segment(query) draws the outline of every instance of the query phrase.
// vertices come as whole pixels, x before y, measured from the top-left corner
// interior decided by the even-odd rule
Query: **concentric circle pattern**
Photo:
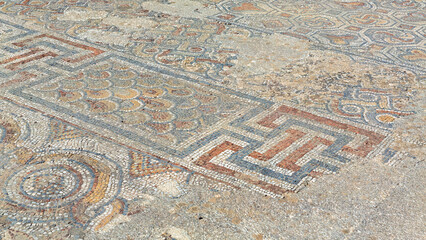
[[[96,178],[90,166],[82,164],[71,158],[62,158],[55,161],[47,161],[42,164],[36,164],[24,165],[21,169],[17,170],[7,182],[5,190],[11,201],[23,207],[43,209],[62,207],[74,203],[87,195],[91,189]]]
[[[117,164],[108,158],[92,152],[67,150],[67,151],[35,153],[26,163],[17,168],[10,171],[2,184],[4,199],[12,209],[20,209],[20,214],[11,214],[11,220],[18,221],[23,221],[23,220],[35,222],[39,221],[66,220],[70,221],[74,224],[85,226],[93,222],[94,218],[105,210],[102,209],[107,206],[113,201],[115,201],[120,189],[122,178],[121,167]],[[44,213],[43,215],[35,214],[41,211]]]
[[[300,239],[313,238],[338,239],[421,239],[421,223],[417,210],[422,197],[413,195],[418,184],[424,141],[422,112],[426,71],[426,0],[420,0],[54,0],[0,0],[0,239],[274,239]],[[356,215],[346,216],[355,205]],[[374,224],[385,217],[383,224]]]

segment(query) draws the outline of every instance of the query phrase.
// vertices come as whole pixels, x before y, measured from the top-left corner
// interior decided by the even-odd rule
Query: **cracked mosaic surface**
[[[426,2],[419,0],[328,1],[291,0],[199,0],[159,1],[125,0],[13,0],[0,3],[0,238],[9,239],[354,239],[421,239],[424,233],[424,157],[425,13]]]

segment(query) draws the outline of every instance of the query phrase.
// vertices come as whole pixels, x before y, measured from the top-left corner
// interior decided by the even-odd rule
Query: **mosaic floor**
[[[425,152],[426,14],[426,2],[421,0],[236,0],[9,0],[0,3],[0,239],[370,239],[424,239],[426,217]]]

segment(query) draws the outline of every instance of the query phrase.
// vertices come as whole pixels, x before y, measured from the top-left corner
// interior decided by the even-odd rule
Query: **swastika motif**
[[[0,238],[65,239],[71,236],[85,238],[74,232],[107,232],[116,225],[131,220],[132,215],[144,212],[151,203],[155,206],[179,203],[167,212],[174,215],[183,209],[180,197],[200,186],[213,195],[225,190],[241,189],[276,198],[293,196],[313,181],[338,172],[352,162],[394,165],[403,157],[410,155],[390,144],[397,136],[407,138],[410,146],[422,143],[418,138],[410,138],[411,132],[421,128],[409,126],[408,134],[399,134],[401,120],[417,116],[419,109],[413,102],[423,89],[426,57],[424,1],[406,0],[365,1],[319,0],[193,0],[171,1],[107,0],[13,0],[0,3]],[[189,208],[187,212],[199,214],[197,208]],[[238,218],[231,221],[245,223]]]
[[[233,185],[258,190],[277,197],[287,191],[298,191],[306,182],[326,173],[333,173],[352,160],[366,157],[380,149],[389,132],[321,115],[287,104],[281,105],[229,89],[211,84],[207,81],[184,73],[167,70],[154,65],[77,42],[48,35],[36,34],[23,40],[13,41],[12,45],[22,48],[43,46],[47,49],[54,42],[60,51],[46,51],[41,53],[17,51],[15,56],[3,61],[8,72],[32,71],[32,80],[21,79],[4,87],[7,91],[6,96],[17,101],[23,99],[44,111],[61,116],[68,121],[102,133],[104,137],[113,138],[119,137],[141,149],[192,171],[217,179],[224,179]],[[132,176],[148,174],[151,165],[142,158],[132,154],[135,163],[130,167]],[[357,97],[373,101],[374,96],[362,91]],[[383,115],[375,118],[389,123],[392,116]],[[350,106],[344,105],[342,111],[355,112]],[[46,65],[53,66],[57,71],[42,69]],[[141,166],[146,166],[149,170],[142,170]],[[170,172],[166,168],[158,171]]]

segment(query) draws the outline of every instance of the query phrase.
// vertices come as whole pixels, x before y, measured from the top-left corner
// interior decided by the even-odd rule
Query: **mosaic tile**
[[[73,227],[79,227],[98,231],[105,227],[111,219],[115,218],[119,215],[127,214],[127,201],[144,200],[146,193],[171,194],[161,190],[161,186],[169,182],[176,182],[177,192],[182,192],[191,173],[184,169],[151,155],[123,147],[98,138],[76,127],[57,120],[32,109],[18,106],[11,101],[1,100],[0,118],[1,122],[2,139],[0,147],[2,168],[0,181],[2,186],[0,201],[0,214],[7,217],[11,229],[29,234],[44,235],[59,231],[65,231]]]
[[[421,173],[414,178],[412,172],[422,171],[424,139],[423,135],[425,54],[424,1],[413,0],[357,1],[200,0],[156,1],[128,0],[17,0],[0,2],[0,238],[11,239],[125,238],[130,239],[160,239],[219,238],[215,230],[220,226],[225,239],[281,239],[285,231],[299,230],[302,221],[317,227],[319,217],[328,224],[333,221],[312,211],[331,211],[327,204],[315,206],[311,202],[323,198],[345,208],[334,220],[357,214],[356,200],[364,206],[367,202],[375,208],[405,182],[421,182]],[[365,224],[354,221],[338,233],[328,228],[326,239],[343,239],[362,230]],[[292,222],[294,207],[318,220],[298,219],[299,223]],[[292,227],[269,223],[280,214]],[[236,198],[229,206],[218,207],[222,198]],[[279,210],[272,214],[263,205],[269,203]],[[208,237],[188,228],[210,232]],[[165,224],[182,218],[182,224]],[[262,204],[264,214],[253,209]],[[356,195],[359,188],[368,193]],[[341,193],[330,197],[336,188]]]
[[[425,19],[418,11],[425,8],[424,2],[418,1],[337,1],[294,1],[285,4],[280,1],[222,1],[217,6],[222,12],[212,17],[220,21],[226,21],[239,26],[267,33],[278,33],[295,36],[304,39],[308,39],[328,49],[332,49],[382,62],[386,62],[397,65],[403,65],[421,73],[424,71],[424,67],[413,59],[409,59],[391,54],[398,48],[408,51],[417,50],[416,56],[422,59],[420,52],[424,52],[424,37],[421,26]],[[378,44],[384,47],[379,54],[375,53],[371,56],[367,56],[358,52],[369,45]],[[222,19],[222,14],[230,14],[235,17],[231,19]],[[401,22],[410,22],[408,28],[401,29]],[[260,24],[266,17],[271,18],[267,21],[275,24]],[[312,30],[305,32],[296,31],[300,27]],[[348,31],[344,29],[353,30],[357,31]]]
[[[336,172],[342,165],[358,157],[365,158],[374,150],[379,151],[389,132],[347,122],[330,116],[318,115],[310,110],[302,110],[292,105],[281,105],[229,89],[210,84],[207,80],[186,76],[182,73],[168,71],[152,64],[148,64],[82,43],[44,34],[36,34],[30,37],[14,41],[11,45],[17,46],[20,51],[5,61],[5,69],[11,72],[22,71],[32,68],[44,73],[43,79],[26,83],[23,79],[20,87],[8,87],[7,95],[16,100],[24,99],[29,104],[42,106],[43,111],[62,116],[68,121],[89,129],[109,129],[101,135],[111,138],[119,135],[125,142],[129,141],[142,149],[184,167],[213,178],[223,180],[239,187],[245,187],[274,195],[280,195],[287,191],[296,191],[308,181],[325,173]],[[51,51],[32,57],[33,53],[21,54],[31,42],[31,49],[41,45],[62,51],[58,53]],[[366,91],[358,95],[366,101],[373,101],[377,98]],[[384,122],[390,122],[392,116],[384,113],[375,117]],[[59,71],[41,69],[39,64],[51,66]],[[355,112],[357,106],[345,106],[343,110]],[[74,51],[80,48],[84,55]],[[21,56],[28,58],[20,61]]]

